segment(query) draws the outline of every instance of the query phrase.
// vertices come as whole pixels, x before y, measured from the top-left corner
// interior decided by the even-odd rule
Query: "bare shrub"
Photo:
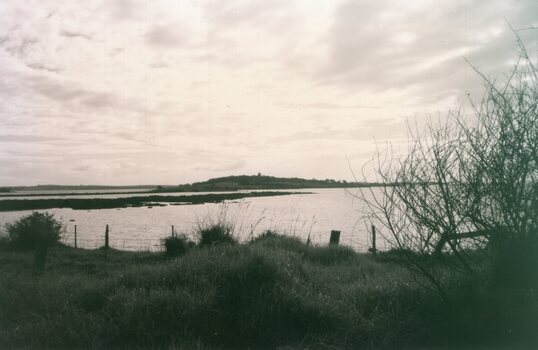
[[[391,151],[378,153],[374,163],[379,180],[386,186],[381,187],[382,196],[375,195],[372,189],[362,189],[361,196],[368,204],[370,219],[382,228],[392,246],[400,252],[408,266],[421,276],[442,295],[446,296],[447,274],[462,275],[473,278],[493,275],[482,273],[486,265],[498,273],[492,276],[506,282],[506,277],[514,273],[531,272],[537,267],[538,214],[538,71],[518,36],[520,56],[512,71],[500,81],[489,78],[475,68],[484,83],[484,96],[480,103],[473,105],[470,114],[463,109],[450,112],[445,121],[430,122],[424,133],[410,126],[411,151],[402,159],[396,159]],[[520,262],[500,273],[509,259]],[[521,285],[529,282],[528,276],[515,283]]]

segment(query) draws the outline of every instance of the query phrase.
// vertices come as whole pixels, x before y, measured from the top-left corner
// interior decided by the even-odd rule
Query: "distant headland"
[[[205,181],[175,185],[123,185],[119,186],[97,185],[63,185],[51,184],[31,186],[4,186],[0,187],[0,196],[35,196],[52,195],[54,191],[62,192],[61,196],[80,194],[80,191],[84,191],[88,194],[117,194],[124,193],[125,190],[136,190],[141,193],[193,192],[208,192],[250,190],[287,189],[341,188],[372,187],[383,185],[379,183],[365,182],[349,182],[345,180],[323,179],[306,179],[294,177],[290,178],[269,176],[258,173],[257,175],[240,175],[212,178]],[[68,193],[65,191],[73,191],[73,193]]]
[[[195,192],[218,191],[258,190],[279,189],[299,189],[330,188],[363,187],[377,186],[381,185],[376,183],[356,182],[348,182],[344,180],[339,180],[327,179],[323,180],[313,179],[275,177],[259,174],[255,175],[244,175],[213,178],[206,181],[189,184],[183,184],[175,186],[159,186],[153,191],[158,192]]]

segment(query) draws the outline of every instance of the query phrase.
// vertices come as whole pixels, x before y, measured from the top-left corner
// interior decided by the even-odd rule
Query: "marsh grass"
[[[252,208],[248,202],[242,200],[238,202],[223,202],[218,205],[218,210],[212,212],[208,211],[206,215],[202,218],[196,218],[195,227],[193,236],[197,237],[199,246],[209,246],[217,244],[236,244],[254,236],[254,232],[259,224],[263,223],[265,210],[255,215]],[[257,219],[251,220],[252,216]]]
[[[212,246],[218,244],[237,244],[237,239],[233,235],[232,228],[224,224],[216,224],[204,228],[200,228],[198,232],[200,237],[199,246],[201,247]]]

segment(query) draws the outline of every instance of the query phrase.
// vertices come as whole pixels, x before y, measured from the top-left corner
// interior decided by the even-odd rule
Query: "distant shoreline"
[[[216,188],[181,188],[175,187],[147,190],[136,191],[94,192],[73,192],[63,193],[59,192],[41,193],[22,193],[22,191],[6,192],[0,192],[0,201],[4,198],[29,197],[44,197],[53,196],[64,197],[75,196],[118,195],[141,194],[155,195],[154,194],[202,192],[213,193],[222,193],[226,192],[235,193],[242,193],[239,191],[277,191],[300,190],[333,189],[343,189],[364,188],[379,187],[394,186],[397,184],[363,183],[358,184],[352,184],[337,186],[327,186],[323,187],[317,186],[291,187],[257,187],[232,189]],[[131,188],[126,187],[123,189],[129,189]],[[29,192],[32,190],[24,190]],[[136,189],[136,187],[131,189]]]
[[[57,192],[45,193],[29,193],[27,194],[19,192],[0,193],[0,198],[11,197],[33,197],[54,196],[69,196],[92,195],[107,195],[130,194],[150,194],[155,192],[149,191],[142,191],[138,192],[138,191],[127,192],[123,191],[124,192],[77,192],[61,193]],[[29,192],[32,190],[28,190]],[[124,188],[127,189],[129,188]]]
[[[348,182],[344,180],[337,180],[329,179],[321,180],[317,179],[289,178],[269,176],[258,173],[257,175],[241,175],[212,178],[205,181],[178,185],[135,185],[131,186],[81,185],[77,186],[67,185],[49,185],[0,187],[0,201],[4,198],[59,196],[57,197],[114,195],[143,194],[150,195],[172,193],[193,193],[204,192],[210,194],[227,193],[242,193],[239,191],[274,191],[326,189],[345,189],[396,186],[400,184],[390,184],[375,182]],[[77,191],[63,193],[60,191]],[[34,193],[45,191],[49,193]],[[80,191],[95,191],[93,192],[78,192]]]

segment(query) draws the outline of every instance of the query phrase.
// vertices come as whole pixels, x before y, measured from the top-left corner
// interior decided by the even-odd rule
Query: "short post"
[[[77,225],[74,225],[74,247],[77,248]]]
[[[105,249],[108,249],[109,247],[109,226],[107,223],[105,231]]]
[[[174,224],[173,226],[172,224],[171,229],[171,235],[173,239],[175,236]]]
[[[338,245],[339,243],[340,235],[341,231],[333,230],[331,232],[330,240],[329,244],[332,245]]]
[[[371,234],[372,246],[369,250],[373,255],[375,255],[377,251],[376,246],[376,229],[375,225],[372,225],[371,230],[372,230]]]

